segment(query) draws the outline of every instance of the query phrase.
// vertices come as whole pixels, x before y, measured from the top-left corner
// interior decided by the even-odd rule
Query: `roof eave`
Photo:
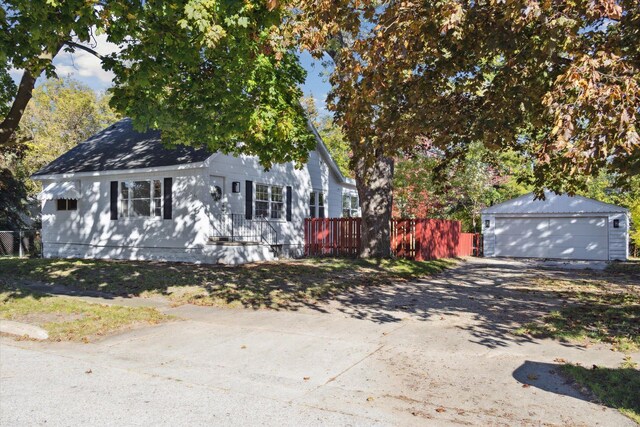
[[[335,161],[331,155],[327,147],[319,133],[316,128],[310,120],[307,120],[308,127],[311,131],[316,139],[318,150],[323,156],[334,173],[343,184],[352,185],[356,185],[348,182],[348,178],[343,175]]]
[[[148,173],[196,169],[205,167],[206,161],[173,165],[143,168],[121,169],[98,171],[74,172],[55,174],[45,174],[41,175],[35,174],[31,175],[31,179],[40,181],[47,180],[72,179],[76,178],[97,177],[103,176],[122,175],[141,173]]]

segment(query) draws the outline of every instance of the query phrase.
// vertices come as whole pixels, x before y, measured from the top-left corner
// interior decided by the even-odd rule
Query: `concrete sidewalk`
[[[513,336],[507,332],[518,311],[539,309],[538,302],[500,288],[505,282],[524,279],[541,272],[524,272],[505,265],[472,261],[430,280],[351,294],[333,303],[297,312],[237,310],[190,306],[163,309],[184,320],[132,331],[91,344],[19,342],[0,337],[0,425],[85,425],[221,425],[461,425],[636,425],[616,411],[587,401],[558,374],[558,360],[617,367],[624,356],[603,346],[586,348],[548,340],[536,340]]]

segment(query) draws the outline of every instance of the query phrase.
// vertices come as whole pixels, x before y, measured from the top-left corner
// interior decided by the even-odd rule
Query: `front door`
[[[225,188],[225,177],[210,175],[209,180],[209,190],[211,203],[212,221],[214,235],[218,237],[224,237],[228,236],[228,226],[230,226],[230,221],[227,220],[228,203]]]

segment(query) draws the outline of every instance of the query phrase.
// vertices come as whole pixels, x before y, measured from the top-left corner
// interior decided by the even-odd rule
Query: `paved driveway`
[[[296,312],[233,310],[184,306],[167,310],[184,320],[122,334],[91,344],[17,342],[5,337],[0,339],[0,425],[201,425],[206,424],[339,425],[635,425],[615,410],[587,402],[558,375],[555,359],[617,367],[623,356],[604,347],[583,347],[546,340],[533,340],[511,335],[514,326],[544,309],[548,301],[539,301],[506,286],[542,275],[565,275],[571,272],[534,269],[511,261],[471,260],[433,279],[374,289],[360,289],[332,303]]]

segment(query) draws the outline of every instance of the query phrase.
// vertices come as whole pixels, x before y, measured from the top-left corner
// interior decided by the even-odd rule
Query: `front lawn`
[[[635,275],[640,280],[640,258],[631,258],[627,261],[621,262],[614,262],[608,265],[607,271],[611,273],[618,273]]]
[[[95,304],[68,297],[47,296],[19,288],[11,288],[0,283],[0,319],[6,319],[40,326],[48,332],[50,341],[80,341],[87,342],[96,337],[135,326],[146,324],[157,324],[170,318],[153,308],[134,308],[118,306]]]
[[[561,306],[538,321],[529,323],[518,329],[516,333],[584,343],[609,343],[617,351],[633,351],[640,348],[640,282],[632,282],[625,277],[607,278],[607,274],[600,274],[594,279],[561,280],[553,279],[540,279],[526,291],[560,302]],[[585,275],[594,273],[581,273]]]
[[[570,377],[581,386],[587,388],[603,404],[616,409],[636,422],[640,424],[640,372],[635,364],[628,361],[619,368],[613,369],[594,366],[589,369],[578,365],[567,364],[562,367],[563,372]]]
[[[326,258],[291,260],[243,265],[234,267],[177,263],[124,261],[38,259],[0,258],[0,277],[5,276],[19,280],[60,284],[74,289],[98,291],[125,296],[146,296],[161,295],[167,297],[177,304],[188,303],[207,305],[256,308],[291,309],[335,296],[349,289],[360,286],[372,286],[419,278],[440,272],[456,264],[454,260],[412,261],[401,259],[380,261]]]

